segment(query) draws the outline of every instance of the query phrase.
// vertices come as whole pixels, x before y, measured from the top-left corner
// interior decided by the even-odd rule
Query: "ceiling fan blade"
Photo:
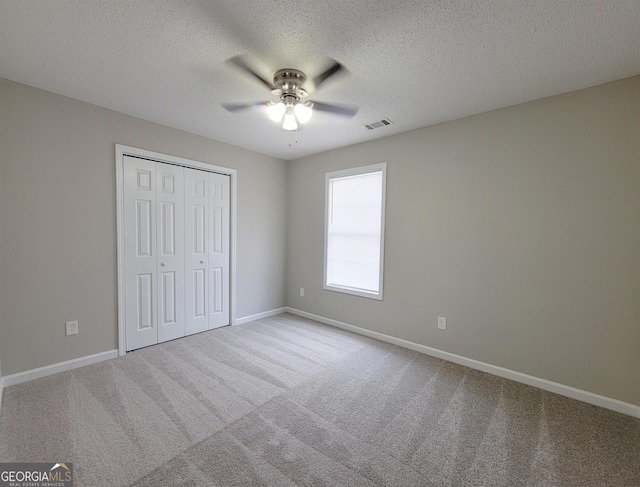
[[[324,83],[328,79],[344,69],[341,63],[335,60],[334,59],[331,66],[313,79],[313,83],[317,91],[323,82]]]
[[[252,102],[250,103],[226,104],[221,104],[221,106],[231,113],[233,113],[260,106],[266,106],[269,102]]]
[[[273,84],[261,76],[248,66],[242,56],[235,56],[226,61],[235,66],[254,78],[258,81],[264,86],[271,91],[275,88]]]
[[[358,108],[349,106],[341,105],[328,104],[319,102],[313,102],[312,110],[315,110],[327,112],[343,116],[350,118],[354,116],[358,112]]]

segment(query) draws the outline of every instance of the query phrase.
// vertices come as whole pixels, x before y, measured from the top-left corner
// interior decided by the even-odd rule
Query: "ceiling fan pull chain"
[[[290,138],[288,145],[290,147],[294,146],[292,145],[298,143],[297,132],[297,127],[295,130],[289,131],[289,140]],[[292,143],[291,139],[293,139],[293,144]]]

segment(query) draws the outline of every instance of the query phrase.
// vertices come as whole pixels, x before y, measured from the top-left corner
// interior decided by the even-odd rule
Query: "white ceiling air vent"
[[[367,130],[371,130],[390,125],[393,123],[390,119],[386,118],[384,118],[379,120],[369,123],[363,125]]]

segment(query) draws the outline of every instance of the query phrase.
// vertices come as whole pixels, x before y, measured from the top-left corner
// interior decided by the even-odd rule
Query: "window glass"
[[[325,289],[339,291],[378,299],[382,299],[382,278],[384,226],[385,181],[386,163],[326,174],[326,227],[325,256]]]

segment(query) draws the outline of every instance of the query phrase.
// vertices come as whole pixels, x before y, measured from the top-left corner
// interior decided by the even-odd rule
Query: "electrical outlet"
[[[74,335],[78,334],[79,330],[79,326],[78,321],[68,321],[70,322],[66,322],[66,336]]]
[[[300,288],[300,293],[299,293],[301,297],[304,297],[304,288]]]
[[[438,317],[438,329],[445,330],[446,330],[446,318],[444,317]]]

